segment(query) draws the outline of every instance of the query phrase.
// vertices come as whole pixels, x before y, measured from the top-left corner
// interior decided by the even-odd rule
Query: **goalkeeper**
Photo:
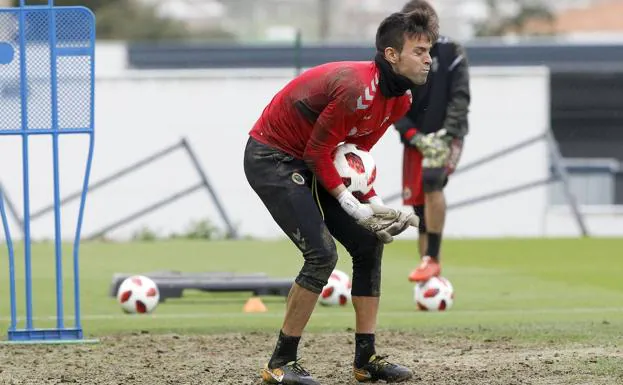
[[[420,264],[409,275],[409,281],[425,281],[440,274],[440,251],[446,213],[446,204],[443,190],[456,167],[463,147],[463,139],[468,131],[468,109],[470,101],[469,79],[467,58],[463,48],[455,42],[442,35],[433,46],[431,52],[432,60],[431,73],[425,86],[413,88],[413,103],[407,114],[395,124],[404,144],[403,167],[403,204],[413,207],[416,214],[420,219],[419,232],[419,246]],[[426,0],[412,0],[405,4],[401,12],[418,10],[436,15],[434,10]]]
[[[244,169],[248,181],[276,222],[301,252],[304,262],[287,299],[284,319],[272,357],[260,373],[264,381],[275,384],[319,384],[298,361],[297,350],[301,336],[317,302],[318,297],[336,265],[338,257],[334,238],[342,244],[352,257],[352,299],[356,317],[355,339],[354,378],[359,381],[383,380],[387,382],[405,381],[412,376],[411,370],[401,365],[390,363],[375,351],[375,332],[379,302],[383,245],[410,226],[417,226],[417,217],[411,213],[405,213],[388,208],[374,192],[358,199],[346,189],[332,161],[332,152],[340,142],[349,142],[368,150],[377,142],[390,126],[407,112],[411,101],[409,88],[426,82],[431,62],[430,47],[437,38],[436,20],[423,10],[408,14],[396,13],[387,17],[379,26],[376,39],[377,54],[373,61],[328,63],[310,69],[294,79],[278,92],[263,111],[250,133],[244,156]]]

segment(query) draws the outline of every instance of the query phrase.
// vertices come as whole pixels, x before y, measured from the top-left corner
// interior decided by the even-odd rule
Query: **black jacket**
[[[468,132],[468,121],[467,117],[470,98],[468,63],[464,48],[459,44],[446,37],[440,37],[431,50],[432,61],[431,70],[426,84],[412,88],[413,100],[412,105],[406,116],[397,122],[395,126],[401,134],[401,138],[405,142],[405,133],[412,128],[416,128],[420,132],[425,133],[436,132],[444,127],[452,137],[463,138]]]

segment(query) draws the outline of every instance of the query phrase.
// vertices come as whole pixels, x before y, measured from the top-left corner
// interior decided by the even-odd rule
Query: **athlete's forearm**
[[[342,184],[331,190],[329,192],[333,197],[337,198],[342,192],[346,190],[346,188],[344,184]]]

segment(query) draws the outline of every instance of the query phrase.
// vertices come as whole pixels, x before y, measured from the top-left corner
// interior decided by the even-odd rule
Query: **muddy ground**
[[[261,384],[258,372],[272,351],[275,338],[273,334],[259,333],[198,336],[144,334],[104,337],[97,345],[0,346],[0,384],[240,384]],[[413,380],[404,384],[496,384],[505,385],[522,384],[555,385],[593,384],[598,385],[623,384],[623,346],[560,345],[553,341],[536,345],[516,344],[509,339],[476,341],[467,337],[437,337],[429,338],[407,333],[384,332],[377,335],[377,351],[413,369],[416,374]],[[332,334],[306,334],[301,344],[300,353],[308,370],[323,384],[356,384],[351,375],[351,365],[354,348],[352,332]]]

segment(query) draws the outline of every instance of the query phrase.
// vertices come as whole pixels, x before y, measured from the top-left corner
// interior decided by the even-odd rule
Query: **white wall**
[[[99,54],[96,89],[96,147],[91,181],[95,181],[185,137],[189,139],[232,220],[243,234],[259,237],[282,237],[280,231],[246,182],[242,167],[242,155],[248,131],[274,93],[293,77],[292,71],[241,70],[237,71],[179,71],[157,72],[123,70],[123,52],[114,46],[106,46],[106,55]],[[472,68],[472,102],[470,119],[471,130],[461,164],[465,165],[480,157],[543,132],[548,124],[548,72],[541,68]],[[87,235],[137,210],[197,183],[199,179],[185,154],[181,151],[89,195],[83,234]],[[522,193],[450,212],[447,223],[447,237],[537,236],[551,234],[554,221],[545,222],[546,198],[545,186]],[[539,143],[496,162],[454,177],[447,190],[450,203],[547,176],[546,145]],[[113,238],[128,238],[138,227],[147,226],[165,234],[183,230],[190,221],[208,217],[223,226],[210,196],[203,190],[110,233]],[[31,204],[33,211],[52,202],[51,153],[49,138],[32,138],[31,143]],[[382,196],[400,191],[402,149],[395,131],[391,129],[373,150],[379,169],[377,189]],[[86,156],[86,137],[64,137],[61,143],[61,196],[75,191],[81,184]],[[0,161],[11,166],[3,168],[2,180],[11,199],[21,207],[21,149],[19,139],[3,137],[0,146]],[[62,221],[64,238],[70,238],[75,228],[77,201],[64,207]],[[53,236],[53,217],[48,215],[33,222],[33,235],[39,238]],[[416,237],[416,231],[410,231],[403,237]]]
[[[196,150],[227,211],[242,233],[260,237],[282,236],[280,231],[247,184],[242,168],[242,155],[248,131],[272,95],[292,77],[289,71],[248,71],[230,72],[127,72],[123,74],[102,73],[98,77],[96,87],[96,146],[92,180],[96,180],[186,136]],[[475,68],[472,72],[473,104],[471,118],[472,132],[464,154],[463,163],[543,131],[547,125],[547,72],[541,69],[511,69]],[[134,211],[198,182],[198,178],[183,152],[178,153],[90,195],[83,234],[88,234]],[[452,212],[448,221],[448,236],[538,235],[543,232],[542,223],[545,201],[544,188]],[[545,175],[546,163],[544,145],[537,145],[509,158],[454,178],[448,190],[449,201],[457,200]],[[141,219],[110,234],[116,237],[126,237],[143,224],[165,233],[182,230],[190,221],[208,217],[220,222],[213,203],[205,191],[200,191],[158,212]],[[400,190],[401,148],[396,134],[392,129],[373,152],[379,164],[378,189],[383,195]],[[35,210],[51,202],[50,148],[45,137],[32,140],[33,167],[32,206]],[[72,137],[62,141],[62,195],[79,188],[85,156],[85,139]],[[20,166],[2,176],[12,200],[20,201]],[[48,216],[33,223],[34,236],[52,236],[52,217]],[[7,162],[19,164],[19,145],[4,143],[2,156]],[[77,204],[70,204],[63,218],[64,234],[72,234]]]
[[[580,211],[583,216],[585,225],[591,236],[618,237],[623,236],[623,207],[619,206],[585,206],[580,208]],[[555,206],[548,209],[544,218],[544,236],[551,237],[576,237],[582,234],[569,206]]]
[[[277,90],[289,80],[291,74],[256,77],[251,73],[213,77],[198,73],[181,73],[176,77],[163,77],[159,79],[143,74],[135,78],[102,78],[98,83],[98,155],[114,149],[123,150],[113,159],[100,157],[96,167],[97,175],[108,169],[115,169],[146,153],[175,141],[182,135],[189,137],[234,222],[240,223],[242,233],[266,237],[281,236],[281,232],[248,186],[242,170],[242,154],[248,131],[263,108]],[[473,104],[471,118],[472,133],[463,158],[464,163],[542,132],[548,126],[548,75],[544,69],[506,69],[478,68],[473,70]],[[451,212],[448,222],[448,236],[538,235],[543,232],[542,218],[545,208],[545,186],[514,196]],[[533,146],[503,160],[457,177],[448,190],[449,202],[546,176],[547,168],[544,144]],[[181,186],[191,185],[195,178],[187,161],[181,156],[176,160],[162,164],[168,171],[162,169],[145,172],[142,181],[128,179],[123,201],[97,215],[97,222],[106,223],[142,202],[151,201],[145,196],[166,196]],[[205,193],[198,193],[146,220],[150,225],[164,230],[182,227],[190,217],[215,216],[215,210]],[[400,189],[401,161],[401,146],[394,131],[390,131],[373,153],[379,164],[378,191],[389,193]],[[150,187],[150,192],[133,193],[137,186]],[[93,206],[101,202],[94,193]],[[531,202],[529,210],[524,202]]]

